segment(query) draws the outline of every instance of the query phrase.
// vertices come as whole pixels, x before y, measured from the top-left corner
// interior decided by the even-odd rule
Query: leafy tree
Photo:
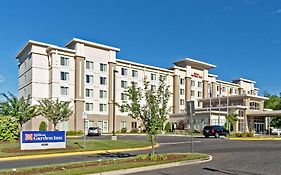
[[[169,122],[167,122],[165,126],[165,131],[167,132],[171,132],[172,130],[171,123]]]
[[[15,118],[19,124],[20,128],[20,130],[22,130],[22,126],[28,121],[37,116],[38,114],[37,106],[32,105],[26,100],[22,97],[18,99],[16,96],[9,92],[8,95],[1,93],[1,97],[2,95],[6,100],[2,102],[0,102],[0,115],[10,116]]]
[[[270,93],[266,92],[263,94],[270,99],[266,100],[265,100],[264,104],[265,108],[269,108],[275,110],[281,110],[281,97],[280,93],[279,96],[275,95],[271,95]],[[281,118],[279,117],[273,117],[271,123],[270,121],[271,126],[278,128],[280,128],[281,126]]]
[[[238,115],[237,114],[231,113],[232,114],[228,114],[226,117],[227,125],[227,129],[229,129],[230,130],[232,126],[236,123],[237,120],[238,122],[238,117],[237,119]]]
[[[163,125],[167,118],[169,108],[168,107],[168,101],[171,94],[168,87],[165,83],[165,77],[159,81],[159,85],[157,91],[153,91],[149,86],[149,82],[145,76],[143,83],[145,87],[142,89],[138,87],[134,83],[128,88],[127,93],[129,101],[123,101],[119,107],[122,112],[127,112],[133,119],[137,119],[141,120],[152,146],[152,155],[154,155],[154,145],[156,136],[158,131],[163,129]]]
[[[59,122],[63,121],[67,121],[69,118],[73,113],[69,106],[70,102],[66,102],[60,101],[58,99],[54,101],[55,100],[48,99],[44,99],[38,102],[40,103],[39,107],[39,111],[41,115],[42,115],[53,124],[54,128],[55,131],[56,129],[56,127]]]
[[[16,118],[15,117],[5,116],[1,116],[0,119],[0,124],[1,122],[0,129],[0,140],[3,141],[11,141],[15,140],[19,138],[19,126]]]

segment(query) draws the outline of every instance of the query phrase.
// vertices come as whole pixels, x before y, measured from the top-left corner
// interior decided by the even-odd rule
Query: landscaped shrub
[[[171,132],[172,131],[171,124],[170,122],[167,122],[165,126],[165,131],[167,132]]]
[[[114,132],[117,134],[120,134],[121,132],[122,131],[118,130]]]
[[[245,138],[246,136],[247,138],[247,133],[246,132],[242,132],[241,137]]]
[[[39,126],[39,131],[47,131],[47,126],[46,122],[42,121]]]
[[[77,133],[77,135],[83,135],[85,133],[81,130],[80,129]]]
[[[180,130],[184,130],[187,126],[187,121],[185,120],[180,120],[178,124],[176,129]]]
[[[78,136],[83,135],[83,131],[81,130],[77,131],[67,131],[66,134],[68,136]]]
[[[122,128],[121,131],[121,133],[126,133],[127,132],[127,128]]]
[[[247,137],[254,137],[254,133],[250,132],[248,132],[247,135]]]
[[[139,132],[138,128],[135,128],[131,129],[130,133],[138,133]]]
[[[4,116],[0,116],[0,141],[11,141],[19,139],[19,132],[18,127],[19,129],[19,125],[18,123],[14,117]]]
[[[249,137],[253,137],[254,135],[254,133],[250,132],[238,132],[237,134],[236,132],[234,136],[236,137],[240,137],[244,138]]]
[[[235,137],[241,137],[242,135],[242,133],[235,133]]]

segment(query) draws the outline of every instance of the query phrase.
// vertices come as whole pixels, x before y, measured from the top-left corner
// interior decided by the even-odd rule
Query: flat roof
[[[202,69],[206,69],[208,70],[216,67],[215,65],[207,63],[202,61],[196,60],[189,58],[185,58],[181,60],[173,63],[176,64],[174,65],[181,66],[188,65],[192,67],[201,69],[204,68]]]
[[[108,50],[120,51],[120,48],[118,48],[106,45],[93,42],[81,39],[75,38],[74,38],[66,44],[66,47],[74,43],[83,43],[87,45],[96,47],[101,48]]]
[[[238,84],[225,81],[221,80],[216,80],[216,82],[221,83],[222,83],[235,86],[240,86]]]
[[[243,78],[241,78],[233,80],[233,82],[242,81],[248,82],[251,83],[257,83],[255,81]]]

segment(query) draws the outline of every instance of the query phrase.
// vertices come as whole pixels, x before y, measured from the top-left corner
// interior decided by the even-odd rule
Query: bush
[[[161,160],[167,160],[167,158],[168,158],[166,154],[161,154],[157,157]]]
[[[18,131],[19,125],[16,119],[12,117],[6,116],[1,116],[0,119],[0,124],[1,122],[0,129],[0,140],[3,141],[13,141],[19,139],[19,129]]]
[[[234,137],[235,136],[236,137],[240,137],[244,138],[249,137],[254,137],[254,133],[250,132],[241,132],[239,133],[235,133]]]
[[[167,122],[165,126],[165,131],[167,132],[171,132],[172,130],[170,122]]]
[[[139,131],[139,129],[138,128],[134,128],[132,129],[131,129],[130,133],[138,133]]]
[[[250,132],[248,134],[247,132],[247,137],[254,137],[254,133]]]
[[[39,131],[47,131],[47,126],[46,122],[42,121],[39,126]]]
[[[72,136],[83,135],[83,131],[79,130],[80,131],[67,131],[66,134],[68,136]]]
[[[185,120],[180,120],[178,124],[176,129],[182,130],[186,130],[185,129],[187,126],[187,121]]]
[[[127,128],[122,128],[121,131],[121,133],[126,133],[127,132]]]
[[[122,131],[118,130],[114,132],[117,134],[120,134],[121,132]]]
[[[247,133],[246,132],[242,132],[241,137],[243,138],[247,137]]]
[[[77,135],[83,135],[85,133],[81,130],[80,129],[77,133]]]
[[[149,155],[147,154],[139,154],[141,155],[137,155],[136,159],[139,160],[144,160],[148,159]]]

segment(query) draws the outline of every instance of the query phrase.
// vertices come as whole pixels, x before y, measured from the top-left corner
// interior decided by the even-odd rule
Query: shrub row
[[[68,136],[74,136],[83,135],[83,131],[81,130],[77,131],[67,131],[66,134]]]
[[[254,137],[254,133],[250,132],[237,132],[239,133],[235,133],[234,136],[237,137],[244,137],[242,138],[249,137]]]

